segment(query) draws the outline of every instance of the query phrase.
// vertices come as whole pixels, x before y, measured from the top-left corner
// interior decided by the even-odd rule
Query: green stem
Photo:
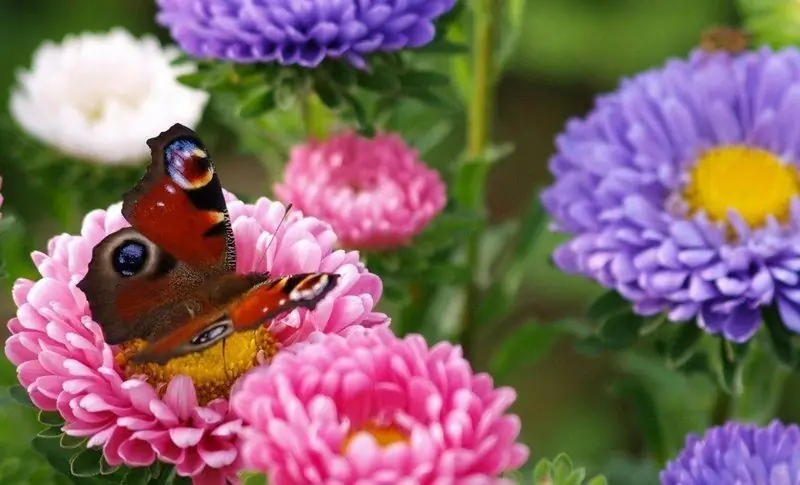
[[[301,99],[301,112],[305,131],[308,138],[312,138],[319,141],[325,140],[327,138],[331,122],[331,114],[323,104],[319,98],[313,91],[309,90]]]
[[[473,77],[472,94],[468,108],[467,131],[467,159],[471,160],[482,156],[488,147],[491,139],[491,120],[493,112],[495,72],[494,55],[496,28],[495,21],[498,13],[501,0],[473,0],[474,9],[473,16],[472,70]],[[478,289],[473,278],[467,283],[465,304],[458,334],[458,340],[462,346],[465,357],[469,357],[474,333],[478,299]],[[480,230],[469,238],[467,245],[467,264],[473,268],[477,268]],[[483,210],[485,203],[482,198],[476,202],[474,209]]]

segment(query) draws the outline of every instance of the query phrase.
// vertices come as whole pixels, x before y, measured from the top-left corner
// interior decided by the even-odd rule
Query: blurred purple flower
[[[800,483],[800,429],[795,425],[786,425],[774,420],[768,427],[760,428],[751,424],[728,423],[723,426],[709,429],[702,438],[695,435],[688,435],[684,449],[674,460],[668,463],[660,475],[661,485],[718,485],[725,484],[748,485],[791,485]]]
[[[158,0],[158,22],[170,29],[171,34],[184,51],[196,57],[230,60],[241,63],[276,61],[283,65],[297,64],[306,67],[316,67],[326,58],[343,58],[359,68],[366,67],[365,55],[375,52],[382,52],[421,47],[434,39],[435,33],[434,20],[453,8],[455,0],[165,0]]]
[[[776,303],[786,327],[800,333],[800,179],[797,168],[800,163],[800,52],[793,48],[775,52],[765,48],[736,56],[722,52],[712,54],[696,51],[686,60],[670,60],[665,66],[623,81],[618,91],[599,98],[595,108],[585,119],[569,121],[565,132],[557,138],[558,152],[549,163],[556,182],[543,193],[543,203],[554,219],[554,228],[575,236],[555,251],[554,260],[563,271],[587,275],[633,302],[635,311],[646,316],[666,310],[671,321],[694,320],[706,331],[739,342],[749,340],[760,326],[760,307]]]

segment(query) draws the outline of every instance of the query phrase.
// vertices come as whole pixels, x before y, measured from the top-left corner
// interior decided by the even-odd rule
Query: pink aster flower
[[[446,191],[439,174],[419,160],[418,153],[395,134],[379,134],[373,139],[364,138],[352,133],[346,133],[321,142],[314,141],[293,148],[282,184],[276,186],[276,192],[280,198],[295,205],[308,214],[323,219],[331,224],[344,246],[377,249],[405,244],[417,234],[445,207]]]
[[[42,278],[36,281],[18,279],[12,291],[18,314],[7,324],[12,335],[6,342],[6,356],[17,366],[18,378],[38,408],[59,412],[65,421],[64,431],[71,436],[88,437],[88,447],[102,447],[106,459],[111,465],[146,466],[158,460],[175,465],[179,476],[191,476],[196,484],[223,484],[228,480],[235,483],[240,464],[237,433],[241,422],[228,406],[228,392],[240,376],[266,358],[317,332],[339,333],[353,326],[370,326],[387,322],[385,315],[372,311],[382,292],[381,279],[365,270],[357,252],[334,250],[336,236],[327,224],[294,211],[276,234],[276,228],[284,212],[284,205],[261,198],[253,206],[227,196],[236,242],[238,271],[270,270],[275,275],[309,271],[336,272],[342,276],[333,292],[313,311],[297,310],[250,334],[239,333],[227,338],[225,360],[221,359],[219,349],[210,348],[163,364],[130,364],[119,358],[121,349],[105,344],[100,326],[91,319],[85,296],[76,286],[85,273],[94,246],[108,234],[126,225],[119,204],[87,214],[80,235],[59,235],[50,241],[47,254],[34,253],[33,258]],[[262,258],[273,235],[276,239]]]
[[[316,335],[293,351],[279,354],[269,366],[256,369],[243,379],[232,397],[232,406],[244,420],[242,454],[245,468],[264,471],[273,485],[328,484],[473,484],[490,485],[510,482],[498,477],[503,473],[519,468],[528,458],[528,448],[516,442],[520,429],[520,419],[506,410],[515,399],[515,392],[509,388],[494,389],[490,375],[474,373],[458,347],[443,342],[430,348],[419,334],[398,339],[385,326],[371,329],[354,329],[346,335]]]

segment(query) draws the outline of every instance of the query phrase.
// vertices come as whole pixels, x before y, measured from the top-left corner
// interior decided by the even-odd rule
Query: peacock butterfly
[[[144,339],[148,345],[131,358],[135,361],[163,363],[174,357],[202,350],[226,338],[234,332],[252,329],[281,314],[300,307],[311,309],[335,287],[339,275],[328,273],[311,273],[272,278],[266,273],[237,274],[234,238],[221,184],[208,153],[194,131],[176,123],[170,129],[147,141],[152,153],[152,160],[144,176],[123,198],[122,214],[131,226],[108,235],[94,249],[87,273],[77,287],[85,293],[93,319],[102,327],[106,343],[116,345],[134,339]]]

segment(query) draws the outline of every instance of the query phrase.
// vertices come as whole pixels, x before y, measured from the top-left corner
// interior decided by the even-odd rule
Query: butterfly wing
[[[235,269],[235,252],[232,231],[220,182],[207,152],[193,131],[177,124],[147,142],[152,151],[152,161],[140,182],[123,197],[123,214],[132,226],[109,235],[95,247],[86,276],[77,286],[85,293],[94,319],[103,327],[106,340],[109,344],[117,344],[133,338],[157,340],[200,315],[208,312],[210,303],[199,290],[204,285]]]
[[[232,302],[228,309],[228,314],[235,330],[239,331],[254,328],[262,324],[267,320],[297,308],[304,308],[313,309],[336,285],[339,275],[331,273],[308,273],[293,275],[271,280],[255,286],[240,298]]]

